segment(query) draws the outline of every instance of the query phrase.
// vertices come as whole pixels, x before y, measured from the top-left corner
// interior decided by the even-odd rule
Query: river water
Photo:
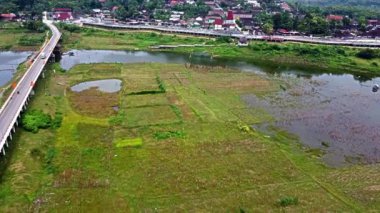
[[[31,52],[21,52],[3,51],[5,52],[0,52],[0,87],[1,87],[7,84],[12,78],[17,69],[18,66],[28,58],[31,54]]]
[[[100,63],[104,62],[115,63],[157,62],[164,63],[184,63],[189,62],[210,65],[229,66],[247,72],[253,72],[268,78],[279,80],[285,84],[276,86],[283,88],[278,92],[259,98],[252,94],[243,95],[242,99],[251,107],[264,108],[276,118],[275,122],[268,124],[262,124],[262,126],[274,126],[285,130],[298,136],[302,144],[313,149],[320,149],[325,153],[322,158],[329,166],[340,166],[353,163],[362,163],[366,164],[380,162],[380,93],[373,93],[370,88],[376,83],[380,83],[380,78],[365,78],[348,74],[339,75],[308,70],[297,70],[259,66],[241,61],[230,61],[213,59],[206,57],[191,57],[179,54],[135,51],[73,50],[74,56],[64,55],[61,61],[61,67],[67,70],[77,64],[84,63]]]

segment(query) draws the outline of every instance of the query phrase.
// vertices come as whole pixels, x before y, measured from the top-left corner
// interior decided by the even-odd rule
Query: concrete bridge
[[[43,46],[40,52],[32,64],[18,83],[0,110],[0,150],[4,156],[5,154],[5,147],[8,147],[9,143],[12,139],[12,134],[16,132],[16,127],[18,124],[21,112],[25,110],[29,102],[31,93],[35,84],[40,76],[43,75],[43,70],[53,51],[56,46],[61,38],[61,34],[55,26],[49,21],[45,19],[44,22],[50,29],[52,33],[50,40]]]

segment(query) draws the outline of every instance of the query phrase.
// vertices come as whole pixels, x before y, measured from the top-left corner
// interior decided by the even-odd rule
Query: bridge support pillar
[[[12,134],[9,135],[10,140],[12,140]]]
[[[9,147],[8,140],[5,141],[6,147]]]
[[[3,146],[2,152],[5,157],[5,148]]]
[[[15,134],[15,129],[14,125],[12,129],[13,131]]]
[[[42,78],[45,78],[45,75],[43,70],[42,73]]]
[[[15,123],[17,127],[18,125],[18,120],[16,118],[16,122]]]

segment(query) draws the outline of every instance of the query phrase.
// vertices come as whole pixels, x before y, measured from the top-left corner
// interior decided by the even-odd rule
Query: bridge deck
[[[61,36],[61,34],[58,30],[53,24],[48,21],[44,20],[44,22],[50,29],[52,33],[52,37],[50,39],[42,48],[39,54],[24,75],[10,95],[0,110],[0,150],[3,150],[8,138],[11,134],[11,132],[15,125],[20,114],[27,102],[34,85],[37,81],[42,72],[45,65],[52,53],[54,48],[57,44]]]

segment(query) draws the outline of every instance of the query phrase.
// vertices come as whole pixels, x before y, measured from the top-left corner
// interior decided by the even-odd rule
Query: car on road
[[[46,58],[46,54],[45,53],[41,53],[41,54],[40,58],[43,59],[45,59]]]

